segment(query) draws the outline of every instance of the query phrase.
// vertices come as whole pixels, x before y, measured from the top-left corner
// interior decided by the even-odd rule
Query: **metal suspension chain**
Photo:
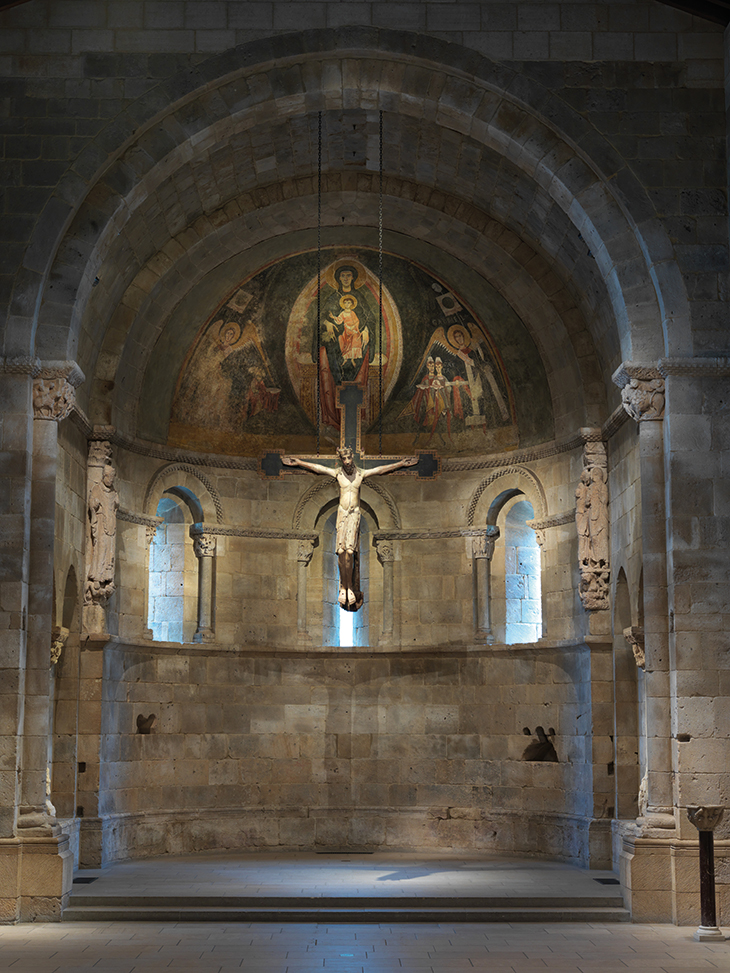
[[[321,379],[320,375],[321,337],[321,207],[322,185],[322,113],[321,110],[318,114],[318,165],[317,188],[317,292],[316,311],[317,315],[316,336],[316,401],[317,443],[317,457],[320,453],[321,419]]]
[[[378,270],[379,292],[378,302],[379,310],[378,345],[379,365],[379,455],[382,456],[383,395],[383,350],[382,345],[383,311],[382,305],[383,295],[382,277],[383,265],[383,110],[379,111],[379,202],[378,225]]]

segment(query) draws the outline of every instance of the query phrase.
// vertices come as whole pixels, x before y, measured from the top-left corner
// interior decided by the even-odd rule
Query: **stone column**
[[[216,537],[210,534],[199,533],[193,536],[194,552],[198,562],[198,590],[197,627],[193,638],[193,642],[212,642],[215,638],[213,627],[213,592],[214,560],[216,553]]]
[[[394,567],[395,555],[392,542],[384,540],[375,540],[377,558],[383,569],[382,589],[383,593],[382,622],[382,637],[386,639],[392,637],[394,626]]]
[[[33,383],[33,447],[30,516],[29,603],[22,755],[22,791],[16,830],[18,838],[29,843],[28,849],[23,848],[20,872],[20,919],[57,918],[71,888],[72,857],[67,836],[61,835],[50,799],[50,762],[52,703],[51,649],[53,642],[53,591],[58,422],[68,416],[74,405],[74,387],[83,377],[74,363],[47,363]],[[29,857],[31,851],[43,859]]]
[[[646,725],[640,729],[645,735],[647,760],[645,810],[640,820],[652,828],[669,829],[674,828],[672,781],[670,679],[668,631],[664,447],[663,443],[665,395],[664,381],[655,366],[624,363],[614,376],[614,382],[622,388],[622,402],[627,413],[638,423],[641,479],[643,589],[644,611],[644,649]]]
[[[156,537],[157,530],[157,526],[152,524],[145,524],[145,537],[146,541],[145,552],[145,602],[144,606],[145,616],[145,624],[142,631],[142,637],[146,640],[152,640],[154,634],[152,629],[148,627],[149,623],[150,605],[150,571],[151,549],[153,543]]]
[[[474,604],[476,636],[478,640],[493,641],[493,635],[491,625],[490,598],[491,572],[491,561],[494,551],[495,542],[500,533],[499,528],[490,525],[477,535],[472,537],[472,550],[474,589]]]
[[[0,427],[0,441],[3,458],[0,468],[0,495],[6,499],[0,517],[0,676],[0,750],[4,756],[0,764],[0,873],[4,876],[0,888],[0,923],[14,922],[19,918],[21,849],[15,832],[20,793],[22,754],[22,724],[26,669],[29,573],[30,511],[33,424],[32,413],[32,378],[40,369],[40,361],[29,358],[4,359],[0,371],[0,395],[4,409],[4,419]]]
[[[299,541],[297,552],[297,633],[300,638],[308,638],[307,617],[307,569],[312,559],[315,544],[314,540],[307,539]]]

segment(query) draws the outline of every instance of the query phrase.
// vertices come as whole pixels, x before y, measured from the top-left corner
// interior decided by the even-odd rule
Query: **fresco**
[[[501,451],[551,436],[550,400],[540,358],[520,319],[491,288],[482,308],[471,308],[458,291],[424,267],[393,254],[383,254],[382,284],[378,277],[378,253],[365,247],[323,249],[319,293],[315,251],[298,252],[262,268],[246,280],[237,283],[200,328],[184,360],[177,379],[168,430],[168,444],[214,452],[254,456],[272,448],[307,454],[316,449],[318,401],[322,449],[328,450],[339,443],[339,415],[336,405],[336,386],[345,380],[359,383],[365,392],[362,419],[364,449],[374,456],[381,436],[384,454],[398,454],[426,447],[447,455]],[[520,409],[514,393],[515,375],[519,384],[530,381],[529,408]]]

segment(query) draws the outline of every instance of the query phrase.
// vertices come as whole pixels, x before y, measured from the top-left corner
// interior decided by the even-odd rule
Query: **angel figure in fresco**
[[[336,450],[341,466],[338,470],[294,457],[282,456],[282,462],[288,466],[298,466],[313,473],[328,475],[336,480],[339,488],[339,501],[336,524],[336,548],[340,577],[339,605],[347,611],[357,611],[363,605],[363,596],[360,587],[359,554],[361,512],[360,507],[360,491],[363,481],[367,478],[417,464],[418,457],[409,457],[395,462],[364,470],[357,469],[353,451],[349,446]]]
[[[340,418],[336,403],[336,387],[344,382],[356,382],[361,385],[367,385],[371,359],[370,338],[372,331],[372,315],[365,299],[354,294],[359,273],[355,266],[344,264],[336,269],[334,276],[337,286],[336,291],[329,287],[329,293],[323,294],[321,303],[320,346],[312,350],[320,375],[320,405],[322,422],[339,429]]]
[[[455,352],[456,356],[464,365],[469,386],[474,415],[484,419],[483,425],[486,432],[486,417],[482,413],[486,397],[482,379],[485,378],[503,421],[509,422],[509,410],[494,374],[492,366],[484,352],[482,337],[473,338],[478,332],[473,322],[471,328],[455,325],[450,328],[446,338]]]
[[[250,319],[243,328],[235,322],[222,326],[219,333],[218,348],[222,356],[219,367],[223,375],[230,383],[228,402],[229,421],[235,427],[261,411],[275,412],[278,408],[280,391],[272,380],[266,357],[256,324]],[[268,375],[269,385],[265,380]]]
[[[442,431],[445,424],[447,436],[451,439],[452,416],[463,419],[464,413],[462,395],[469,396],[471,391],[465,378],[459,374],[447,375],[442,357],[438,354],[435,358],[428,352],[443,345],[446,349],[446,336],[441,326],[434,333],[418,372],[421,376],[410,402],[401,413],[399,417],[413,416],[418,428],[414,443],[415,446],[424,430],[428,435],[427,446],[438,431],[442,444],[446,442]]]

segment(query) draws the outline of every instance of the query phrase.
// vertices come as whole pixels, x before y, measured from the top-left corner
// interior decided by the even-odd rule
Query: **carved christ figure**
[[[410,457],[388,464],[361,471],[355,466],[353,449],[345,447],[337,450],[337,455],[341,463],[341,469],[331,468],[292,457],[282,457],[282,462],[288,466],[298,466],[311,472],[330,476],[336,479],[339,489],[339,502],[336,525],[336,548],[340,577],[339,605],[347,611],[356,611],[362,606],[363,596],[359,588],[359,545],[361,512],[360,507],[360,490],[364,479],[376,475],[384,474],[404,467],[416,465],[418,461],[417,457]]]

